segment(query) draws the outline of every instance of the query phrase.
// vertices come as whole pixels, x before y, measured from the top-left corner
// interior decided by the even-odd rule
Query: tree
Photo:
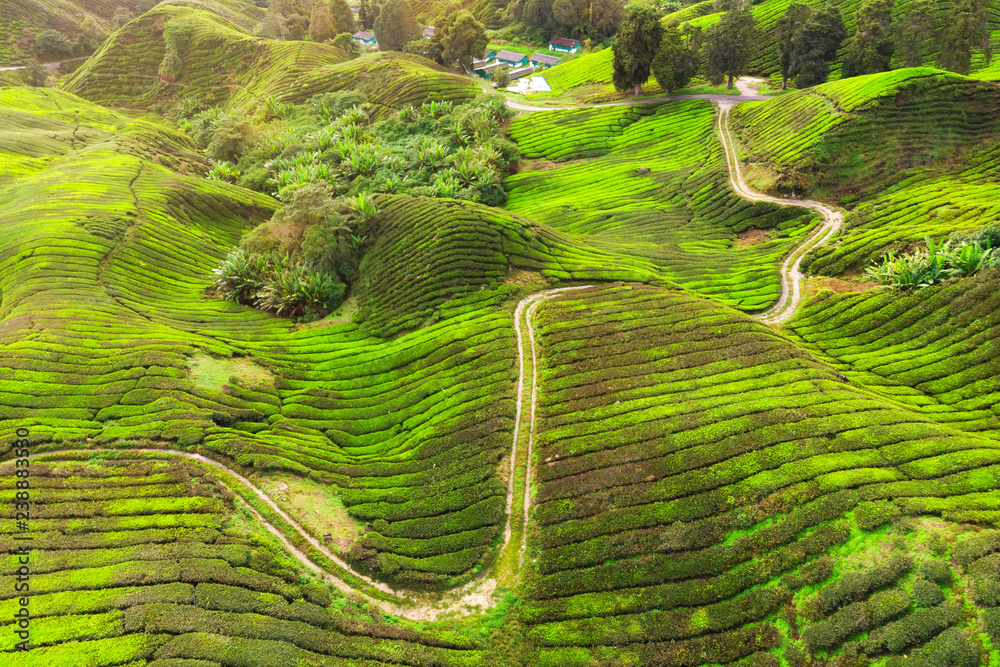
[[[303,15],[297,14],[293,14],[286,17],[285,22],[285,28],[287,39],[294,41],[300,41],[305,39],[309,29],[309,18]]]
[[[27,85],[34,87],[42,87],[46,85],[49,73],[46,67],[34,59],[27,59],[25,63],[25,68],[22,72],[22,78]]]
[[[440,38],[440,31],[430,39],[420,38],[409,41],[403,48],[403,52],[421,56],[442,65],[446,64],[442,57],[443,49]]]
[[[419,25],[414,17],[409,4],[408,0],[387,0],[382,7],[379,7],[379,13],[374,22],[374,32],[381,51],[401,51],[404,44],[413,39],[421,37],[422,33]]]
[[[582,34],[587,27],[590,21],[590,8],[588,4],[588,0],[554,0],[552,7],[553,18],[571,34]]]
[[[660,46],[663,34],[663,29],[654,6],[646,4],[632,4],[627,7],[620,31],[613,47],[613,74],[612,81],[616,90],[621,91],[633,89],[635,96],[641,92],[641,87],[650,77],[652,63]]]
[[[40,33],[36,39],[35,45],[39,55],[44,56],[62,57],[72,53],[73,45],[66,35],[61,32],[56,30],[49,29]]]
[[[681,32],[672,24],[665,29],[659,50],[652,64],[652,74],[665,93],[686,87],[698,70],[699,66],[699,60],[698,53],[690,49],[683,38]]]
[[[378,17],[381,11],[381,7],[378,0],[371,0],[370,6],[369,19],[369,28],[366,29],[374,30],[374,24]]]
[[[618,30],[621,22],[623,11],[623,4],[618,0],[590,0],[590,27],[602,36],[610,36],[615,34]]]
[[[324,42],[334,37],[336,33],[334,28],[333,17],[329,6],[322,0],[316,0],[312,7],[310,19],[310,36],[312,41],[317,42]]]
[[[921,65],[923,60],[924,47],[927,41],[935,36],[937,25],[934,0],[912,0],[897,27],[897,47],[901,54],[906,67],[916,67]]]
[[[856,31],[843,65],[843,73],[845,77],[882,72],[891,69],[891,61],[895,48],[892,27],[892,11],[896,0],[863,0],[855,13]]]
[[[361,27],[365,30],[370,30],[372,26],[370,19],[370,8],[368,0],[361,0],[358,13],[358,21]]]
[[[954,0],[945,21],[941,47],[937,62],[939,67],[967,75],[971,68],[971,59],[972,49],[977,45],[982,44],[987,64],[991,61],[990,35],[987,24],[993,0]]]
[[[797,30],[793,38],[793,46],[789,74],[795,78],[797,87],[803,88],[826,82],[829,72],[829,62],[836,59],[838,49],[848,34],[838,7],[828,3],[823,6]]]
[[[545,30],[554,30],[558,25],[553,9],[553,0],[527,0],[524,11],[523,18],[524,22],[529,26]]]
[[[489,42],[484,25],[477,20],[468,10],[463,9],[450,14],[445,20],[439,32],[440,42],[442,49],[441,58],[444,63],[448,64],[458,61],[467,72],[471,73],[472,64],[474,60],[482,56]]]
[[[497,88],[502,89],[511,85],[511,81],[509,73],[506,69],[499,69],[491,75],[491,80],[496,84]]]
[[[284,39],[286,35],[285,26],[285,17],[279,13],[273,12],[269,12],[264,18],[260,25],[257,27],[256,34],[267,39],[280,40]]]
[[[735,0],[718,22],[706,32],[706,66],[708,77],[715,86],[728,77],[727,89],[732,89],[736,78],[747,73],[752,58],[756,51],[756,41],[757,35],[756,22],[752,13],[752,6],[749,0]]]
[[[240,156],[253,144],[256,134],[256,130],[253,124],[244,118],[236,115],[230,115],[222,118],[216,123],[212,138],[205,150],[207,156],[216,161],[222,161],[237,162]]]
[[[334,34],[347,33],[353,33],[355,29],[355,22],[354,15],[346,0],[330,0],[330,7],[333,23]]]
[[[782,78],[781,90],[786,89],[792,61],[793,40],[800,27],[813,15],[810,7],[801,3],[793,2],[775,24],[774,32],[777,44],[779,60],[779,66]]]
[[[158,4],[162,0],[139,0],[136,4],[136,13],[140,15],[146,13]]]
[[[332,41],[333,46],[337,47],[345,51],[352,56],[357,54],[357,48],[355,42],[354,42],[352,33],[345,33],[347,32],[336,35]]]
[[[135,19],[135,15],[125,7],[118,7],[113,14],[111,22],[113,26],[116,30]]]

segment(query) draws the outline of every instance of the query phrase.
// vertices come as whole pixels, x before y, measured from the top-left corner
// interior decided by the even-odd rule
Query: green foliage
[[[960,245],[954,244],[937,245],[929,236],[925,237],[926,249],[919,249],[897,258],[892,252],[886,255],[880,264],[873,265],[866,270],[865,277],[884,285],[905,288],[925,287],[939,283],[948,278],[968,276],[976,274],[980,269],[994,265],[997,259],[995,250],[990,245],[989,239],[984,247],[974,241]]]
[[[960,622],[962,618],[962,607],[954,602],[947,602],[939,606],[925,605],[933,608],[919,609],[897,621],[878,628],[870,633],[861,645],[865,652],[871,654],[879,653],[885,650],[899,654],[911,647],[929,640],[948,628]],[[928,582],[922,582],[938,591],[937,604],[943,599],[937,586]]]
[[[914,0],[907,5],[905,12],[897,24],[897,33],[896,40],[900,54],[906,67],[917,67],[923,64],[928,41],[935,37],[937,30],[937,19],[935,3],[931,0]]]
[[[940,54],[939,52],[936,66],[963,74],[968,74],[971,68],[972,52],[974,48],[982,46],[986,63],[989,64],[992,56],[988,23],[993,3],[988,0],[956,0],[950,4],[948,13],[944,20]]]
[[[373,31],[378,42],[380,51],[400,51],[407,42],[421,37],[421,29],[413,15],[408,0],[383,0],[379,5],[379,13],[373,24]]]
[[[827,619],[809,625],[801,633],[802,640],[811,652],[835,647],[854,634],[877,627],[903,612],[910,606],[911,600],[909,594],[899,589],[892,589],[877,593],[867,600],[852,603],[841,609]],[[877,639],[873,640],[872,647],[878,647],[884,641],[889,641],[884,634],[877,634]]]
[[[904,658],[892,657],[887,662],[887,667],[977,667],[981,664],[979,652],[964,632],[956,628],[949,628],[938,635],[922,647]]]
[[[888,71],[895,48],[895,43],[892,24],[892,11],[895,3],[890,0],[862,0],[855,13],[855,35],[850,44],[843,65],[843,76],[850,77]]]
[[[872,502],[864,502],[860,503],[855,510],[855,519],[860,529],[871,531],[891,521],[901,513],[899,507],[888,501],[881,500]]]
[[[925,579],[917,579],[913,584],[913,596],[918,605],[925,607],[933,607],[944,601],[944,594],[936,583]]]
[[[471,72],[473,61],[481,57],[489,41],[482,23],[478,21],[466,10],[459,10],[448,15],[438,32],[431,41],[438,40],[442,47],[441,58],[443,62],[449,64],[458,62],[466,72]]]
[[[900,554],[894,554],[888,558],[886,562],[877,565],[869,570],[856,572],[849,572],[842,575],[836,582],[825,587],[819,593],[822,609],[826,612],[832,611],[848,603],[860,601],[871,592],[890,585],[913,567],[912,559]]]
[[[824,83],[827,79],[829,62],[835,60],[842,41],[848,36],[842,19],[839,8],[831,4],[826,4],[806,19],[792,37],[788,69],[788,76],[793,77],[797,86],[802,88]]]
[[[662,39],[663,29],[658,19],[655,9],[650,5],[634,3],[627,6],[621,28],[612,49],[613,55],[613,69],[612,82],[616,90],[623,91],[632,89],[637,96],[642,86],[649,78],[653,62],[659,50]]]
[[[309,27],[310,25],[310,39],[315,42],[324,42],[333,38],[337,33],[346,31],[349,27],[339,30],[335,27],[333,16],[329,4],[324,0],[316,0],[313,4],[311,9]]]
[[[947,563],[934,559],[932,560],[927,560],[921,563],[918,569],[919,575],[926,580],[938,584],[948,584],[952,581],[953,573]]]
[[[686,40],[682,38],[680,31],[675,27],[669,26],[664,29],[663,36],[659,49],[651,65],[653,75],[660,87],[666,92],[686,87],[697,73],[700,67],[700,57],[697,47],[697,41],[690,37]]]
[[[726,11],[720,19],[706,31],[705,64],[707,78],[715,85],[719,85],[728,76],[728,87],[733,88],[735,78],[746,74],[757,48],[757,22],[753,15],[751,3],[746,0],[727,0],[725,4]]]
[[[35,39],[35,47],[39,56],[56,58],[70,55],[73,50],[73,44],[65,34],[57,30],[49,29],[41,32]]]

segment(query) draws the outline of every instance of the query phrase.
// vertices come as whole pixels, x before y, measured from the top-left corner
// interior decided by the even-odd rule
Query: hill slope
[[[114,33],[68,81],[65,89],[89,100],[109,106],[130,107],[167,106],[185,97],[193,97],[207,106],[237,107],[248,110],[261,105],[266,97],[300,103],[312,95],[349,88],[365,92],[374,103],[395,107],[434,99],[463,100],[473,97],[479,89],[470,80],[450,74],[425,59],[394,53],[368,55],[351,62],[342,50],[325,44],[258,39],[234,23],[194,3],[160,5]],[[177,76],[164,76],[159,70],[166,50],[163,32],[170,20],[190,27],[190,36],[180,54],[182,68]]]

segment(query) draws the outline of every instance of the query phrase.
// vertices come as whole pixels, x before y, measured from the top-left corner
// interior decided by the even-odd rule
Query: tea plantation
[[[232,0],[180,0],[159,3],[115,30],[84,64],[49,87],[0,86],[0,663],[18,667],[593,667],[974,667],[1000,664],[1000,284],[1000,89],[978,59],[971,78],[922,66],[839,80],[758,102],[709,98],[526,112],[454,68],[405,51],[357,51],[344,40],[269,39],[260,26],[278,11]],[[611,48],[570,57],[547,73],[555,98],[596,99],[610,95]],[[501,28],[517,8],[482,0],[465,5],[479,19]],[[446,23],[455,6],[428,0],[410,6],[426,22]],[[719,16],[697,2],[673,15],[707,26]],[[764,0],[752,11],[771,24],[789,2]],[[289,0],[287,30],[312,10]],[[779,323],[763,314],[780,298],[790,316]],[[527,49],[507,27],[488,36]],[[115,3],[90,3],[86,12],[99,16]],[[820,228],[831,240],[805,245]]]

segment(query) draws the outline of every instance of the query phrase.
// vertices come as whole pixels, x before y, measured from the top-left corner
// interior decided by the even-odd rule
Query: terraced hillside
[[[849,79],[786,95],[772,102],[740,104],[732,113],[734,135],[746,162],[743,168],[750,184],[760,190],[805,192],[833,203],[843,203],[852,208],[845,218],[846,230],[838,244],[819,249],[804,263],[812,272],[833,275],[859,270],[888,249],[905,249],[929,234],[938,239],[954,231],[976,229],[997,218],[996,153],[1000,135],[1000,87],[932,69],[916,68]]]
[[[543,304],[536,319],[543,354],[537,440],[539,485],[534,512],[538,553],[524,614],[536,649],[528,660],[533,665],[643,664],[697,665],[718,663],[748,665],[803,664],[804,655],[879,657],[889,653],[929,656],[927,664],[979,664],[981,633],[977,615],[991,628],[992,611],[971,605],[968,577],[995,575],[990,557],[974,567],[969,563],[1000,547],[993,532],[977,536],[955,523],[995,521],[998,441],[954,429],[840,379],[836,371],[752,318],[683,293],[630,284],[566,293]],[[993,599],[971,593],[975,603],[988,608]],[[973,655],[951,663],[949,655]]]
[[[425,59],[396,53],[369,54],[351,62],[343,51],[327,44],[266,40],[253,37],[250,32],[212,11],[212,3],[161,4],[113,34],[91,58],[69,80],[65,89],[102,105],[121,107],[169,106],[187,97],[199,100],[205,106],[239,107],[247,111],[259,107],[265,98],[300,103],[314,95],[349,88],[365,92],[373,103],[396,107],[434,99],[463,100],[471,98],[479,89],[469,79],[452,75]],[[170,22],[187,27],[190,34],[179,54],[181,65],[178,73],[165,74],[161,65],[166,51],[164,31]]]
[[[941,421],[952,422],[959,427],[993,436],[1000,434],[1000,384],[997,380],[1000,358],[995,341],[998,334],[997,300],[999,295],[1000,275],[995,271],[906,295],[887,290],[839,295],[825,290],[806,303],[791,328],[802,340],[828,357],[847,376],[926,413]]]
[[[90,457],[31,463],[31,523],[31,651],[15,650],[16,637],[10,620],[20,607],[13,583],[19,566],[16,559],[6,559],[0,576],[5,584],[0,605],[5,614],[0,659],[6,665],[210,665],[267,664],[331,665],[453,665],[478,663],[481,656],[468,643],[379,621],[348,602],[340,592],[299,573],[300,567],[231,490],[228,482],[195,464],[159,459]],[[4,495],[14,493],[13,464],[0,467]],[[20,545],[6,529],[0,539],[6,552]],[[15,514],[11,505],[4,510],[5,522],[11,522]]]
[[[24,426],[43,442],[147,440],[197,447],[248,472],[281,471],[329,484],[353,521],[371,525],[364,536],[339,548],[359,570],[412,586],[437,588],[461,581],[493,557],[505,515],[505,488],[496,471],[509,447],[516,375],[511,297],[556,279],[650,279],[655,266],[572,242],[566,235],[478,205],[387,197],[379,200],[384,232],[365,260],[356,297],[360,313],[354,323],[334,318],[307,328],[205,295],[213,269],[246,230],[268,215],[277,203],[260,194],[167,169],[204,169],[186,138],[145,122],[131,120],[64,93],[12,88],[3,92],[5,185],[0,190],[0,243],[4,249],[3,296],[3,434]],[[441,233],[449,240],[438,248],[432,239]]]
[[[97,31],[106,34],[114,30],[113,18],[117,9],[123,9],[133,12],[137,9],[135,0],[104,0],[92,1],[70,0],[7,0],[0,15],[0,66],[23,63],[24,58],[35,56],[35,40],[45,29],[59,30],[74,42],[83,31],[84,22],[89,20]],[[263,19],[264,11],[255,5],[235,0],[213,0],[198,5],[239,25],[245,29],[251,30]],[[182,4],[186,0],[178,0],[177,4]]]
[[[747,202],[730,191],[724,155],[715,132],[715,111],[710,103],[698,99],[656,106],[651,105],[540,113],[515,120],[511,132],[526,157],[539,161],[541,169],[522,172],[508,179],[511,194],[506,208],[566,232],[582,235],[597,248],[641,257],[657,265],[667,278],[701,294],[713,296],[749,312],[767,309],[780,295],[779,261],[813,226],[817,219],[805,209]]]

